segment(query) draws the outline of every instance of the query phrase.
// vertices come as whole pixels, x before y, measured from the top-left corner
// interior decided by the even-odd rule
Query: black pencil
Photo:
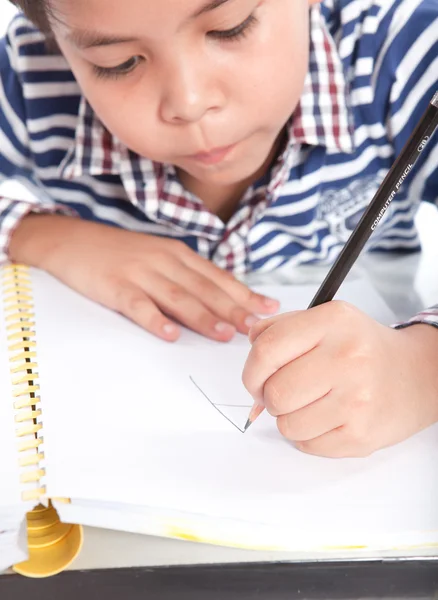
[[[396,160],[370,203],[361,218],[324,280],[310,304],[309,308],[319,305],[332,300],[355,262],[367,241],[380,222],[391,202],[412,170],[417,160],[427,145],[438,125],[438,90],[431,101],[415,129]]]
[[[438,125],[438,91],[436,91],[422,117],[383,181],[339,255],[310,303],[308,309],[332,300],[358,257],[367,241],[380,222],[392,200],[400,189],[433,135]],[[244,430],[255,420],[262,410],[259,405],[255,405],[250,414]]]

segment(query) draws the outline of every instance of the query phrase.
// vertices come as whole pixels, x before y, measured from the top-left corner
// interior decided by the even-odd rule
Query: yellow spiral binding
[[[2,269],[2,287],[9,355],[16,424],[16,435],[19,441],[21,475],[20,480],[23,485],[22,500],[27,501],[44,497],[46,492],[44,481],[45,472],[41,465],[45,456],[41,448],[42,440],[38,437],[41,430],[41,409],[39,395],[38,368],[36,360],[35,322],[31,279],[28,267],[17,265],[10,265]],[[37,446],[35,440],[39,441]]]
[[[3,298],[8,349],[15,414],[17,445],[19,455],[20,481],[23,487],[22,498],[24,502],[35,502],[38,506],[27,514],[27,527],[29,560],[14,566],[15,572],[32,577],[43,577],[56,574],[63,570],[72,562],[79,552],[83,541],[82,526],[61,523],[57,513],[49,501],[48,507],[41,506],[39,502],[46,498],[43,440],[41,436],[42,428],[42,410],[39,394],[39,381],[35,334],[35,321],[31,278],[29,268],[21,265],[9,265],[1,269],[2,277],[0,284]]]

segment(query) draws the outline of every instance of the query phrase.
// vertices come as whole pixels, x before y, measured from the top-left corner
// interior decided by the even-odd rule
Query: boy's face
[[[294,110],[301,94],[308,64],[309,30],[308,16],[309,6],[318,0],[52,0],[54,34],[86,97],[106,127],[133,151],[155,161],[172,164],[200,182],[217,185],[231,185],[249,178],[259,171],[269,156],[281,131]]]

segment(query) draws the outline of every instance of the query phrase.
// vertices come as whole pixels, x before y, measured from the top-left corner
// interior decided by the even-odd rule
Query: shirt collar
[[[354,129],[352,114],[349,105],[349,95],[348,84],[344,73],[342,61],[333,38],[328,29],[327,23],[320,9],[320,5],[316,5],[310,9],[310,42],[309,65],[300,101],[291,120],[289,131],[290,144],[306,144],[312,146],[322,146],[331,151],[350,153],[354,150],[353,133]]]
[[[292,160],[293,149],[298,145],[321,146],[326,147],[329,151],[350,153],[354,150],[353,135],[353,122],[349,105],[348,87],[341,60],[334,41],[318,4],[310,9],[310,43],[309,66],[300,100],[287,128],[288,140],[278,161],[272,183],[275,188],[283,180]],[[171,183],[177,180],[173,166],[155,163],[132,152],[106,129],[83,96],[80,103],[74,144],[59,167],[60,176],[66,179],[72,179],[86,174],[94,176],[105,175],[120,175],[132,200],[137,204],[129,189],[133,172],[142,172],[145,193],[150,200],[153,196],[157,201],[164,184],[162,178]],[[187,200],[196,203],[196,198],[187,192]]]

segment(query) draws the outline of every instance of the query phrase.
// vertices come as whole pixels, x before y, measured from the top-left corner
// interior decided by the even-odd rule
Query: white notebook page
[[[218,412],[192,382],[191,376],[214,404],[236,404],[236,411],[228,407],[232,419],[246,418],[251,401],[239,379],[249,345],[243,335],[230,344],[214,343],[187,331],[174,346],[157,340],[120,316],[86,300],[43,273],[33,271],[37,324],[38,356],[42,402],[48,494],[146,506],[265,524],[293,531],[298,540],[316,532],[322,543],[361,539],[376,540],[402,532],[438,532],[437,494],[438,490],[438,432],[436,426],[395,447],[377,453],[366,459],[332,460],[308,456],[297,451],[278,435],[274,419],[264,413],[244,435]],[[370,286],[364,281],[344,285],[339,296],[351,301],[382,322],[391,322],[394,318]],[[264,290],[282,301],[282,310],[305,308],[316,289],[312,287],[286,287]]]

